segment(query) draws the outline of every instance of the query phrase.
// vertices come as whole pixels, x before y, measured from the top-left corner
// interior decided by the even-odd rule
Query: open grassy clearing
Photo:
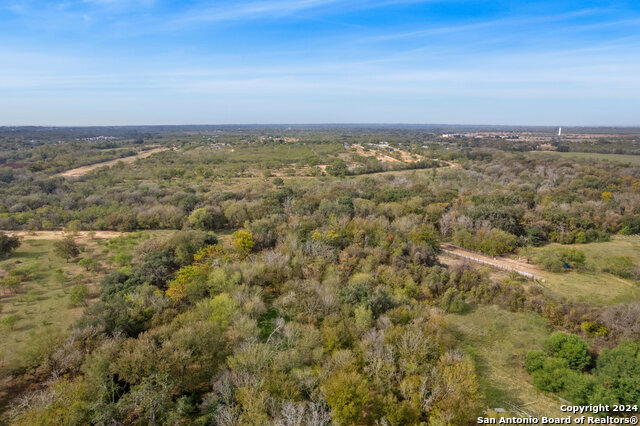
[[[613,241],[601,243],[593,243],[578,245],[568,245],[564,247],[579,249],[584,252],[587,258],[587,270],[556,273],[550,272],[532,264],[520,269],[542,277],[541,285],[554,296],[574,302],[579,302],[594,305],[604,305],[635,300],[640,300],[640,286],[632,281],[603,271],[607,264],[607,259],[612,257],[627,256],[631,257],[636,264],[640,263],[640,239],[636,237],[621,237],[616,236]],[[464,263],[471,263],[477,268],[488,270],[493,279],[500,280],[508,276],[507,272],[465,259],[456,259],[445,253],[440,256],[440,260],[447,265],[452,266]],[[473,253],[474,258],[490,259],[494,262],[500,263],[502,257],[494,258]],[[501,263],[511,266],[508,259],[504,259]],[[465,252],[459,248],[458,251]]]
[[[485,405],[490,409],[502,408],[513,414],[524,412],[538,416],[560,416],[560,401],[537,390],[532,383],[530,377],[522,367],[526,353],[530,350],[541,349],[544,341],[550,333],[543,318],[535,314],[510,312],[496,306],[479,306],[471,312],[463,314],[447,314],[446,318],[466,352],[473,358],[479,378],[480,388]]]
[[[383,171],[340,177],[327,175],[319,176],[313,176],[287,175],[283,173],[275,173],[270,177],[259,176],[233,177],[208,181],[208,185],[212,188],[233,191],[256,190],[256,186],[262,190],[272,190],[275,186],[272,181],[276,177],[281,177],[286,187],[296,188],[313,187],[319,184],[328,184],[342,181],[346,179],[360,179],[383,175],[390,179],[397,176],[402,176],[407,177],[425,175],[432,177],[436,174],[444,173],[452,168],[459,168],[459,164],[447,162],[442,166],[437,168],[423,169],[408,169]]]
[[[632,258],[635,263],[640,263],[640,236],[636,235],[632,236],[627,236],[617,235],[612,237],[612,241],[586,244],[575,244],[571,246],[584,252],[587,257],[587,263],[592,266],[600,269],[604,266],[608,258],[619,256],[628,256]]]
[[[565,298],[570,301],[579,302],[594,305],[605,305],[630,301],[640,299],[640,287],[628,281],[610,274],[602,273],[587,273],[579,272],[557,273],[544,272],[542,275],[546,280],[541,284],[548,290],[554,294]]]
[[[554,273],[542,271],[541,275],[545,278],[544,287],[553,293],[572,301],[582,302],[590,304],[599,305],[640,300],[640,285],[631,280],[625,279],[603,271],[607,266],[610,258],[629,256],[635,264],[640,264],[640,238],[636,236],[614,236],[611,241],[582,244],[565,245],[564,247],[577,249],[585,253],[587,270],[583,272],[576,271],[561,273]]]
[[[10,327],[4,324],[0,333],[0,353],[2,369],[6,368],[13,369],[19,366],[20,356],[24,349],[45,334],[61,333],[82,314],[83,307],[73,307],[69,300],[69,292],[73,285],[83,283],[88,286],[92,295],[96,292],[101,268],[94,272],[88,272],[76,263],[68,263],[54,255],[54,240],[25,240],[17,251],[10,258],[0,262],[0,274],[7,275],[11,269],[28,268],[33,271],[30,277],[15,294],[7,293],[1,295],[2,305],[1,321],[11,316],[17,321]],[[82,246],[81,257],[93,257],[101,251],[96,240]]]
[[[84,306],[72,306],[69,297],[73,285],[84,284],[89,288],[90,298],[87,303],[91,303],[97,296],[98,287],[102,276],[112,269],[128,265],[133,257],[135,247],[142,241],[148,239],[152,235],[163,235],[172,231],[161,231],[129,233],[111,239],[116,233],[78,233],[76,240],[81,247],[81,255],[74,261],[68,263],[54,254],[54,242],[66,235],[61,231],[46,231],[46,234],[36,233],[23,235],[23,243],[10,258],[0,261],[0,276],[5,276],[12,270],[22,267],[31,271],[29,278],[16,293],[0,293],[1,306],[0,321],[12,316],[16,321],[10,327],[4,323],[0,329],[0,371],[18,368],[25,349],[44,336],[63,335],[70,325],[81,316]],[[87,271],[78,264],[78,259],[91,258],[98,260],[99,264],[95,271]]]
[[[126,164],[130,164],[139,159],[143,159],[157,153],[169,150],[170,148],[162,147],[164,148],[155,148],[147,151],[143,151],[136,155],[116,159],[97,163],[92,165],[84,166],[65,171],[58,174],[55,176],[68,177],[80,177],[96,169],[103,167],[112,166],[122,162]]]
[[[614,154],[591,153],[579,152],[560,152],[538,151],[532,151],[529,153],[536,156],[563,157],[569,159],[604,161],[608,161],[618,163],[628,163],[634,166],[640,166],[640,156],[636,155]]]

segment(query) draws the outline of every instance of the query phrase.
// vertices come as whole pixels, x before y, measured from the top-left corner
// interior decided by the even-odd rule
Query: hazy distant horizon
[[[230,126],[248,127],[255,126],[295,126],[299,127],[310,126],[381,126],[454,127],[480,127],[489,129],[496,128],[504,128],[559,129],[582,129],[586,128],[603,129],[609,128],[616,129],[640,129],[640,124],[571,124],[563,123],[541,124],[505,123],[447,123],[425,122],[331,122],[211,122],[176,123],[172,122],[139,123],[135,122],[92,123],[84,124],[64,124],[37,123],[21,124],[3,123],[0,117],[0,128],[127,128],[160,127],[187,127]]]
[[[640,3],[626,0],[605,4],[596,1],[552,0],[489,2],[478,0],[240,0],[232,2],[148,0],[24,0],[0,4],[0,125],[86,126],[91,125],[161,125],[168,123],[466,123],[563,126],[640,126]]]
[[[197,124],[147,124],[103,125],[0,125],[0,130],[7,130],[34,129],[43,131],[60,129],[65,130],[69,129],[86,130],[103,130],[113,129],[124,130],[128,129],[153,130],[157,131],[169,129],[209,130],[224,129],[249,129],[272,128],[280,130],[329,129],[386,129],[403,128],[420,130],[421,129],[429,130],[470,132],[475,131],[520,131],[549,132],[556,134],[557,128],[562,128],[563,133],[581,132],[585,133],[614,132],[634,134],[640,131],[640,126],[595,126],[521,125],[499,124],[461,124],[439,123],[227,123],[207,124],[199,123]]]

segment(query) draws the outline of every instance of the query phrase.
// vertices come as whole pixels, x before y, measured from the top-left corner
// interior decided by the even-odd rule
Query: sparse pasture
[[[582,302],[591,305],[607,305],[616,303],[627,302],[640,299],[640,287],[627,280],[605,273],[574,272],[562,273],[551,273],[547,272],[542,274],[545,278],[543,286],[552,293],[573,302]]]
[[[0,315],[1,328],[0,333],[0,371],[7,369],[12,370],[19,369],[25,361],[22,354],[24,350],[43,337],[61,336],[69,325],[81,315],[83,307],[73,305],[68,297],[74,285],[87,285],[90,290],[90,298],[97,289],[97,277],[101,274],[98,270],[91,272],[85,270],[75,262],[67,262],[54,254],[54,240],[25,240],[17,251],[11,257],[0,262],[0,274],[7,276],[12,271],[23,270],[24,283],[14,292],[4,291],[0,296],[2,311]],[[93,242],[82,247],[81,258],[92,256],[97,247],[97,243]]]
[[[541,349],[544,341],[550,333],[543,318],[535,314],[510,312],[496,306],[480,306],[470,312],[463,314],[447,314],[446,318],[463,348],[473,359],[479,379],[481,393],[486,406],[490,410],[497,408],[505,409],[507,414],[528,414],[538,416],[558,416],[562,414],[559,409],[561,402],[552,396],[542,393],[535,388],[529,376],[522,367],[526,353],[530,350]]]
[[[582,244],[564,245],[564,247],[577,249],[585,253],[586,259],[585,271],[575,271],[559,273],[540,272],[545,279],[543,286],[552,293],[571,301],[587,303],[593,305],[603,305],[640,300],[640,286],[636,281],[618,276],[606,271],[612,264],[616,258],[629,257],[636,265],[640,264],[640,236],[614,236],[611,241]],[[557,243],[550,246],[559,246]]]
[[[537,156],[551,156],[560,157],[568,159],[588,160],[599,161],[605,161],[617,163],[628,163],[633,166],[640,166],[640,155],[614,154],[593,153],[581,152],[562,152],[540,151],[531,151],[530,154]]]
[[[23,277],[23,282],[15,292],[5,290],[0,292],[0,372],[21,369],[28,360],[24,358],[26,349],[38,347],[36,343],[52,339],[56,340],[62,338],[70,325],[81,316],[85,305],[90,303],[96,298],[101,278],[109,270],[128,265],[134,254],[134,248],[141,241],[150,237],[148,233],[133,233],[112,238],[98,238],[103,234],[79,233],[75,238],[80,247],[81,253],[76,259],[67,262],[55,254],[54,244],[64,233],[50,231],[43,235],[36,233],[24,236],[22,244],[12,256],[0,262],[0,277],[8,276],[13,271]],[[73,302],[71,295],[75,286],[86,286],[88,290],[88,299],[83,303]],[[81,259],[91,259],[95,262],[82,262]],[[105,233],[108,237],[117,233]]]

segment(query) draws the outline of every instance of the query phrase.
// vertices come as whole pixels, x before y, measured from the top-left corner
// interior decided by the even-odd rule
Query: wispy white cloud
[[[155,62],[133,69],[96,60],[93,66],[87,66],[85,58],[58,58],[57,62],[47,55],[25,56],[11,66],[0,70],[0,88],[4,91],[28,91],[89,93],[109,91],[115,93],[170,92],[180,96],[220,95],[246,97],[261,95],[278,97],[285,96],[350,96],[383,95],[392,98],[398,96],[449,96],[475,98],[534,99],[568,97],[575,99],[611,98],[636,99],[640,97],[640,58],[640,47],[630,51],[613,45],[571,50],[561,49],[522,53],[503,53],[460,62],[451,61],[426,67],[416,63],[379,58],[375,61],[353,60],[314,60],[278,65],[248,66],[220,65],[212,67],[169,67]],[[624,58],[621,52],[632,53],[631,58]],[[12,55],[0,52],[0,58]]]
[[[386,7],[395,5],[437,2],[443,2],[448,0],[362,0],[358,1],[348,0],[266,0],[262,1],[237,2],[231,5],[227,4],[210,7],[198,7],[172,21],[174,25],[197,22],[209,22],[232,21],[248,19],[283,17],[308,11],[322,11],[329,14],[358,10]]]
[[[433,24],[427,28],[409,31],[389,32],[360,39],[359,42],[380,42],[435,35],[445,35],[455,33],[472,32],[484,29],[493,29],[497,31],[503,31],[507,27],[514,27],[531,26],[539,24],[546,24],[565,21],[580,17],[597,15],[601,15],[607,10],[603,9],[583,9],[577,11],[548,15],[521,17],[512,17],[471,22],[462,24],[444,25]]]
[[[24,0],[12,11],[0,9],[0,124],[21,115],[42,119],[55,116],[65,124],[73,112],[99,121],[106,113],[140,122],[180,117],[180,122],[263,121],[342,121],[475,121],[501,110],[491,122],[502,122],[529,109],[536,119],[525,117],[519,122],[539,122],[545,117],[593,117],[607,107],[606,120],[632,120],[640,104],[640,34],[633,28],[640,20],[639,13],[624,14],[606,9],[583,9],[553,14],[554,6],[536,8],[536,14],[512,12],[473,15],[415,16],[410,19],[387,19],[386,13],[351,13],[358,10],[380,7],[403,9],[399,16],[408,16],[408,10],[424,11],[444,2],[447,13],[460,6],[455,2],[436,0],[429,6],[422,0],[241,0],[236,2],[193,0],[191,9],[176,7],[163,0],[75,0],[64,1]],[[215,111],[219,118],[207,120],[203,111]],[[457,118],[443,120],[438,108]]]
[[[292,0],[276,1],[268,1],[250,2],[206,8],[198,8],[175,20],[174,24],[202,21],[208,22],[215,21],[223,21],[254,18],[269,16],[282,16],[291,14],[297,12],[326,6],[337,2],[339,0]]]

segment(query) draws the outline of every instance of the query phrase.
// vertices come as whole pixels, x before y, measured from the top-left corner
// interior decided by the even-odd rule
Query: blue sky
[[[640,125],[640,1],[578,1],[298,0],[178,1],[156,0],[0,0],[0,125],[218,124],[223,123],[430,123],[469,124],[596,125]]]

